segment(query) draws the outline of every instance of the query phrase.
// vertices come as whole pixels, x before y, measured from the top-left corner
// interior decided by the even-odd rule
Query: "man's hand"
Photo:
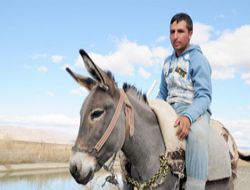
[[[179,140],[182,140],[186,138],[189,132],[191,124],[189,118],[186,116],[182,116],[184,115],[180,116],[179,116],[176,121],[175,123],[175,127],[179,126],[178,127],[178,129],[176,133],[176,134]]]

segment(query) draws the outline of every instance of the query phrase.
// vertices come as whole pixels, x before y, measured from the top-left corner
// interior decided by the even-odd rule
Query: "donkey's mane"
[[[123,87],[122,87],[125,92],[126,92],[130,91],[133,95],[134,94],[135,97],[138,97],[138,99],[143,101],[144,103],[148,104],[147,98],[146,94],[141,91],[140,91],[133,85],[131,85],[125,82],[123,85]],[[108,71],[106,71],[106,73],[110,79],[114,81],[114,82],[117,87],[117,84],[115,80],[114,75],[113,76],[112,72]]]
[[[123,89],[126,93],[127,92],[129,91],[137,97],[138,97],[138,99],[143,101],[144,103],[148,104],[147,97],[143,92],[138,90],[134,85],[131,85],[127,83],[124,83],[123,85]]]

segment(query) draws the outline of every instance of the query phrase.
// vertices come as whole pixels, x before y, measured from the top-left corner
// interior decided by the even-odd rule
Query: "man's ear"
[[[189,31],[189,39],[190,41],[193,33],[193,31]]]

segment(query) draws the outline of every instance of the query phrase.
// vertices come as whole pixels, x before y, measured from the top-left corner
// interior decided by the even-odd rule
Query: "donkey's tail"
[[[250,154],[248,155],[246,155],[238,151],[239,157],[241,159],[246,161],[250,161]]]

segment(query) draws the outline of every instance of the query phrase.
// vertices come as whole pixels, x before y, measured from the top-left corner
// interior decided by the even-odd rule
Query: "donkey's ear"
[[[67,67],[66,70],[75,80],[77,82],[82,86],[83,86],[89,90],[91,90],[95,85],[96,87],[97,82],[91,78],[82,76],[73,72],[72,70]]]
[[[112,90],[109,88],[113,88],[114,86],[114,81],[108,77],[107,73],[105,72],[99,67],[95,64],[86,52],[82,49],[80,49],[79,52],[83,59],[85,66],[90,74],[100,83],[100,87],[104,88],[106,90]]]

